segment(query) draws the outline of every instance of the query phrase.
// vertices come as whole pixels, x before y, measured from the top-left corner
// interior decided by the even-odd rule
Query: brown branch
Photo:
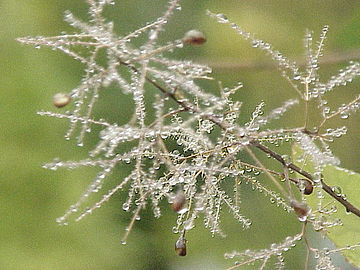
[[[309,180],[314,181],[314,177],[311,174],[292,163],[288,163],[278,154],[256,141],[252,141],[251,144],[260,150],[270,155],[270,156],[278,161],[285,166],[293,170],[309,179]],[[347,212],[350,212],[354,214],[359,217],[360,217],[360,210],[353,205],[348,201],[334,192],[331,187],[326,184],[323,180],[321,180],[322,184],[322,189],[345,207]]]
[[[146,75],[146,80],[155,87],[167,96],[172,99],[187,111],[193,113],[199,114],[202,119],[210,120],[211,121],[222,129],[228,131],[230,127],[217,116],[213,114],[207,114],[203,113],[200,109],[184,98],[180,99],[176,96],[176,91],[171,91],[171,92],[167,90],[152,79]],[[314,177],[308,172],[295,165],[295,164],[286,162],[280,155],[263,145],[256,140],[251,140],[250,144],[265,153],[269,155],[273,158],[278,161],[284,166],[302,175],[313,182],[314,182]],[[353,205],[342,197],[337,194],[321,179],[322,185],[322,189],[341,204],[345,207],[347,212],[351,212],[360,218],[360,210]],[[121,64],[125,65],[137,72],[137,68],[131,65],[122,62]],[[244,138],[244,136],[239,134],[234,134],[240,138]]]

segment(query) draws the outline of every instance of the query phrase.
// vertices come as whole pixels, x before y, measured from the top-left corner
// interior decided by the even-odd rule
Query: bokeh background
[[[30,46],[23,46],[15,41],[15,37],[42,35],[46,36],[59,35],[61,31],[73,31],[62,19],[65,10],[70,10],[80,17],[86,19],[86,3],[80,0],[0,0],[0,136],[1,142],[0,153],[0,270],[57,270],[72,269],[76,270],[95,269],[108,270],[123,269],[136,270],[224,269],[234,262],[224,260],[223,255],[226,251],[268,247],[272,242],[281,240],[298,232],[300,227],[296,218],[269,204],[267,199],[245,186],[242,192],[244,214],[251,218],[254,224],[250,230],[244,231],[230,218],[224,218],[223,225],[228,238],[211,237],[210,233],[203,228],[200,219],[195,230],[189,233],[188,256],[182,258],[175,255],[173,246],[177,237],[171,230],[176,218],[165,203],[162,217],[156,221],[148,210],[132,231],[127,246],[120,245],[120,240],[132,215],[121,210],[124,193],[116,196],[104,207],[82,221],[61,228],[55,221],[76,200],[97,172],[91,169],[48,171],[41,168],[42,164],[56,157],[74,160],[85,158],[96,141],[96,134],[89,136],[84,147],[76,147],[74,142],[66,142],[63,137],[69,124],[65,121],[41,117],[35,114],[40,110],[52,110],[51,99],[56,92],[67,92],[77,85],[82,75],[82,66],[71,58],[49,49],[37,50]],[[263,99],[269,110],[295,94],[263,53],[255,50],[227,27],[220,25],[205,15],[206,10],[225,13],[229,18],[257,36],[271,43],[286,55],[297,60],[304,56],[303,39],[305,29],[313,29],[317,37],[325,23],[330,26],[325,53],[329,62],[322,67],[321,74],[326,80],[348,61],[337,61],[336,56],[345,60],[349,54],[357,61],[360,55],[360,2],[356,0],[299,1],[285,0],[253,0],[249,1],[231,0],[183,0],[183,9],[174,16],[162,38],[167,41],[179,38],[188,30],[194,28],[204,30],[209,41],[201,47],[184,49],[175,52],[174,57],[199,60],[214,67],[214,75],[228,87],[241,80],[245,85],[235,98],[244,102],[241,121],[245,122],[253,108]],[[114,23],[119,34],[125,34],[160,16],[165,9],[167,0],[122,0],[106,12]],[[360,136],[359,113],[346,120],[337,119],[330,123],[335,127],[345,125],[349,127],[349,134],[333,143],[334,152],[342,161],[342,166],[360,172],[359,154]],[[129,99],[110,89],[98,105],[95,113],[111,121],[125,122],[131,110]],[[330,104],[340,104],[349,101],[359,92],[360,79],[330,94]],[[288,269],[303,269],[304,247],[301,243],[298,248],[288,254]],[[125,166],[116,171],[109,181],[109,186],[123,177],[130,170]],[[301,116],[293,115],[283,120],[284,125],[290,126],[301,121]],[[342,269],[353,269],[339,258]]]

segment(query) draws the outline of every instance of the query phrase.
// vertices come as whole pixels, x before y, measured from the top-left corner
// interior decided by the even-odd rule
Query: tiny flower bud
[[[183,209],[184,206],[186,202],[186,198],[184,192],[181,190],[179,190],[176,195],[171,206],[171,209],[172,207],[173,211],[178,212]]]
[[[291,200],[290,203],[291,207],[293,208],[295,213],[298,217],[299,221],[305,222],[309,213],[309,209],[307,205],[305,203],[299,202],[295,200]]]
[[[62,93],[58,93],[53,96],[53,105],[58,108],[61,108],[69,104],[71,100],[71,97],[69,95]]]
[[[176,241],[175,245],[175,249],[176,253],[180,256],[186,256],[186,244],[187,240],[182,236]]]
[[[303,194],[308,195],[312,194],[313,190],[313,185],[311,181],[307,179],[298,179],[301,181],[300,184],[303,185],[304,189],[302,190]]]
[[[204,34],[201,32],[197,30],[191,30],[187,32],[186,32],[183,38],[183,42],[186,44],[193,45],[201,45],[206,42],[206,38]]]

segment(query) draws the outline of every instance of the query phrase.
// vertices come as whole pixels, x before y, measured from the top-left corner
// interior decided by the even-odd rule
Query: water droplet
[[[186,231],[190,230],[195,227],[194,220],[190,219],[184,222],[184,228]]]
[[[334,193],[338,196],[341,196],[342,190],[339,186],[334,186],[331,188]]]
[[[216,16],[218,19],[219,23],[229,23],[229,21],[227,17],[223,14],[217,14]]]
[[[130,207],[131,206],[127,203],[124,203],[122,207],[124,211],[128,211]]]
[[[158,35],[158,32],[154,30],[151,30],[149,33],[149,38],[150,40],[154,40],[157,39]]]
[[[185,213],[190,209],[186,208],[182,208],[182,209],[176,212],[179,214],[183,214]]]
[[[260,43],[258,40],[253,40],[252,43],[252,47],[256,48],[259,47]]]

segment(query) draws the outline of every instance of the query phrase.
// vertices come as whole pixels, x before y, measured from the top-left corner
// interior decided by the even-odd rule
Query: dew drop
[[[341,196],[342,190],[339,186],[334,186],[330,189],[335,193],[336,193],[337,196]]]
[[[124,203],[122,207],[124,211],[128,211],[130,207],[128,203]]]
[[[256,48],[259,47],[259,43],[260,44],[258,40],[254,40],[252,43],[252,47]]]
[[[216,15],[219,20],[218,19],[219,23],[229,23],[229,21],[227,17],[223,14],[218,14]]]
[[[175,226],[172,228],[172,232],[175,234],[179,233],[179,231],[177,227]]]
[[[158,35],[158,32],[154,30],[151,30],[149,33],[149,38],[150,40],[154,40],[157,39]]]

